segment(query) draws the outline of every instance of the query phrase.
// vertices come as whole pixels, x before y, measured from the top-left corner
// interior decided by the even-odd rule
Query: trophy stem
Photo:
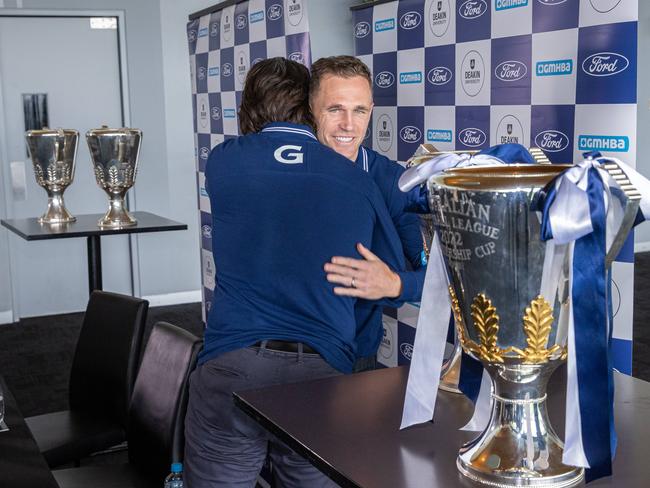
[[[64,204],[63,193],[64,189],[52,189],[46,188],[48,195],[48,203],[46,211],[42,216],[38,218],[38,223],[51,224],[60,224],[73,222],[77,220],[67,209]]]
[[[98,222],[98,226],[108,228],[119,228],[137,225],[137,220],[127,211],[125,201],[125,191],[118,193],[109,193],[109,208],[105,215]]]
[[[563,444],[553,430],[548,418],[546,402],[546,390],[548,379],[560,361],[551,361],[544,364],[486,365],[493,381],[492,409],[491,418],[487,428],[478,438],[463,446],[457,459],[457,465],[462,474],[475,481],[495,487],[524,486],[551,488],[562,488],[574,486],[583,480],[583,469],[562,464]]]
[[[459,394],[462,393],[459,388],[462,353],[462,348],[459,340],[456,338],[452,355],[443,365],[439,385],[439,389],[446,391]]]

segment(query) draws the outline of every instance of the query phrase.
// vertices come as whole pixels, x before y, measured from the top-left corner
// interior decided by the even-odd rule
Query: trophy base
[[[550,488],[568,488],[580,485],[584,479],[584,472],[582,469],[574,468],[575,473],[568,473],[561,475],[551,477],[517,476],[506,477],[496,476],[489,476],[484,473],[476,471],[463,465],[460,456],[457,460],[457,467],[462,474],[474,482],[489,486],[500,488],[523,487]]]
[[[118,219],[113,218],[106,215],[102,219],[98,220],[97,225],[102,228],[120,228],[133,226],[137,225],[137,220],[129,215],[127,215]]]
[[[111,228],[113,229],[134,226],[137,224],[137,220],[127,211],[124,198],[127,189],[121,193],[115,194],[110,193],[109,206],[108,210],[104,216],[98,221],[98,226],[102,228]]]
[[[439,389],[445,391],[457,394],[463,394],[459,388],[460,372],[461,367],[462,349],[458,340],[454,347],[452,355],[443,365],[439,385]]]
[[[76,221],[76,218],[69,212],[65,206],[62,194],[64,192],[54,192],[47,190],[51,193],[48,194],[48,205],[44,214],[36,220],[41,224],[48,224],[53,225],[70,223]]]
[[[76,217],[72,216],[64,217],[48,217],[44,215],[36,220],[41,224],[55,225],[60,224],[64,224],[71,223],[76,221]]]
[[[558,362],[554,361],[542,365],[503,365],[497,368],[492,365],[487,366],[493,381],[492,410],[489,424],[480,436],[462,447],[457,458],[457,466],[461,473],[472,480],[489,486],[502,487],[525,486],[542,488],[562,488],[574,486],[582,481],[584,476],[584,469],[562,464],[564,446],[551,427],[546,408],[546,382]]]
[[[137,220],[133,217],[122,207],[111,207],[107,212],[97,223],[100,228],[110,228],[114,229],[119,228],[134,226],[137,224]]]

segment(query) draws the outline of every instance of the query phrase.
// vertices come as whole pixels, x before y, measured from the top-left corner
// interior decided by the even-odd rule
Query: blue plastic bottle
[[[164,488],[184,488],[182,469],[183,471],[183,467],[182,463],[173,463],[171,466],[171,472],[165,479]]]

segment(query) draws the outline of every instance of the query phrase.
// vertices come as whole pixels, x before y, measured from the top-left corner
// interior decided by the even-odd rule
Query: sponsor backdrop
[[[375,108],[365,144],[392,159],[405,162],[421,143],[432,143],[441,150],[462,149],[481,149],[497,143],[514,142],[542,148],[554,163],[578,161],[584,151],[597,150],[635,166],[636,150],[637,0],[400,0],[353,7],[353,31],[356,55],[373,71]],[[613,307],[615,315],[614,342],[614,363],[619,370],[631,373],[632,337],[633,244],[630,238],[614,266]],[[416,305],[408,305],[384,317],[385,335],[377,358],[387,367],[408,362],[411,353],[418,310]]]
[[[210,204],[205,188],[204,170],[211,149],[225,140],[239,135],[237,114],[244,82],[249,67],[260,60],[279,56],[292,59],[310,67],[311,63],[307,0],[250,0],[238,2],[225,2],[226,7],[217,4],[211,12],[196,18],[193,14],[187,26],[187,35],[189,46],[197,169],[197,181],[199,192],[203,294],[203,321],[210,309],[215,285],[215,266],[212,254],[212,234]]]

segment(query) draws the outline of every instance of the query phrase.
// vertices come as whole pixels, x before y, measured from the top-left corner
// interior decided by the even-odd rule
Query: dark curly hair
[[[239,111],[239,123],[241,135],[260,131],[265,125],[271,122],[289,122],[306,125],[313,127],[314,125],[308,101],[310,74],[308,69],[300,63],[279,57],[260,61],[251,67],[247,75],[242,95],[242,99]]]

